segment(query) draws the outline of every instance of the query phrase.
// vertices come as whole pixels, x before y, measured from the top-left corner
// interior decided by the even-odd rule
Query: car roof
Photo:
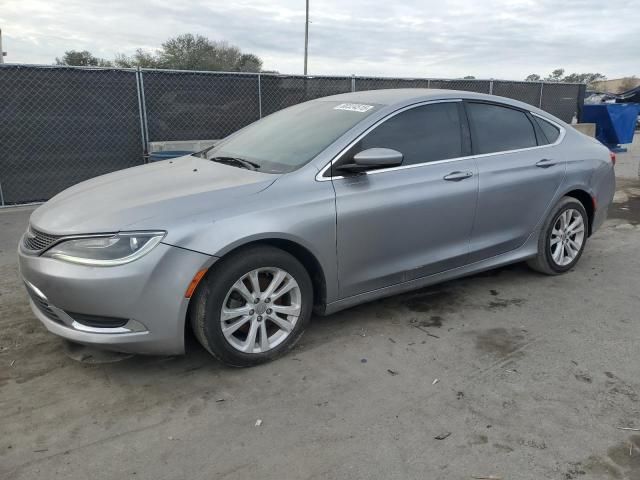
[[[471,99],[498,102],[538,113],[544,116],[552,116],[547,112],[545,112],[532,105],[505,97],[487,94],[466,91],[442,89],[410,88],[405,88],[401,89],[384,89],[353,92],[339,94],[318,99],[324,101],[337,101],[353,103],[370,103],[388,106],[402,106],[423,101],[447,99]]]

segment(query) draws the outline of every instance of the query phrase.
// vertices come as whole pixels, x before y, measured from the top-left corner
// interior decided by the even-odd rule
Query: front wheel
[[[240,367],[255,365],[271,360],[291,349],[299,339],[310,319],[313,302],[313,289],[309,275],[301,263],[294,257],[279,249],[268,246],[258,246],[242,250],[224,259],[209,272],[203,286],[197,292],[191,318],[192,327],[200,343],[217,358],[228,365]]]
[[[543,226],[539,239],[537,256],[528,262],[529,266],[535,270],[550,275],[558,275],[571,269],[578,261],[583,252],[587,239],[588,217],[584,206],[577,199],[570,197],[563,197],[554,208]]]

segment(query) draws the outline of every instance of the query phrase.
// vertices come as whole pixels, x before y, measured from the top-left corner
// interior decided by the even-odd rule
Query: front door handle
[[[473,176],[473,172],[467,171],[454,171],[449,174],[444,176],[443,179],[449,181],[460,181],[469,178]]]
[[[535,163],[535,165],[540,168],[548,168],[555,165],[557,163],[553,160],[549,159],[543,159],[539,161]]]

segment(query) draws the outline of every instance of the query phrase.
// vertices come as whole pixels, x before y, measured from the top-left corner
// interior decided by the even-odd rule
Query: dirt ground
[[[47,333],[31,313],[17,271],[15,248],[28,222],[30,207],[0,210],[0,479],[23,479],[341,479],[640,479],[640,431],[624,430],[618,427],[640,428],[640,183],[637,177],[640,149],[637,144],[633,153],[619,155],[617,200],[604,227],[591,238],[576,270],[559,277],[545,277],[517,265],[354,308],[329,317],[317,318],[293,353],[271,364],[249,369],[229,369],[215,362],[191,339],[187,355],[180,357],[131,357],[115,363],[93,363],[106,359],[84,355],[82,363],[69,357],[64,342]]]

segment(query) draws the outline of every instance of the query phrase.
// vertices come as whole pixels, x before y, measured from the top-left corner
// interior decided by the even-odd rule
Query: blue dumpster
[[[153,162],[165,160],[187,155],[195,153],[191,151],[173,150],[174,151],[169,151],[151,152],[149,156],[149,163]]]
[[[614,149],[621,144],[628,144],[633,142],[634,132],[638,115],[640,112],[640,104],[631,103],[625,104],[616,103],[618,104],[585,104],[583,110],[582,121],[586,123],[596,123],[596,138],[601,142],[610,148]]]

